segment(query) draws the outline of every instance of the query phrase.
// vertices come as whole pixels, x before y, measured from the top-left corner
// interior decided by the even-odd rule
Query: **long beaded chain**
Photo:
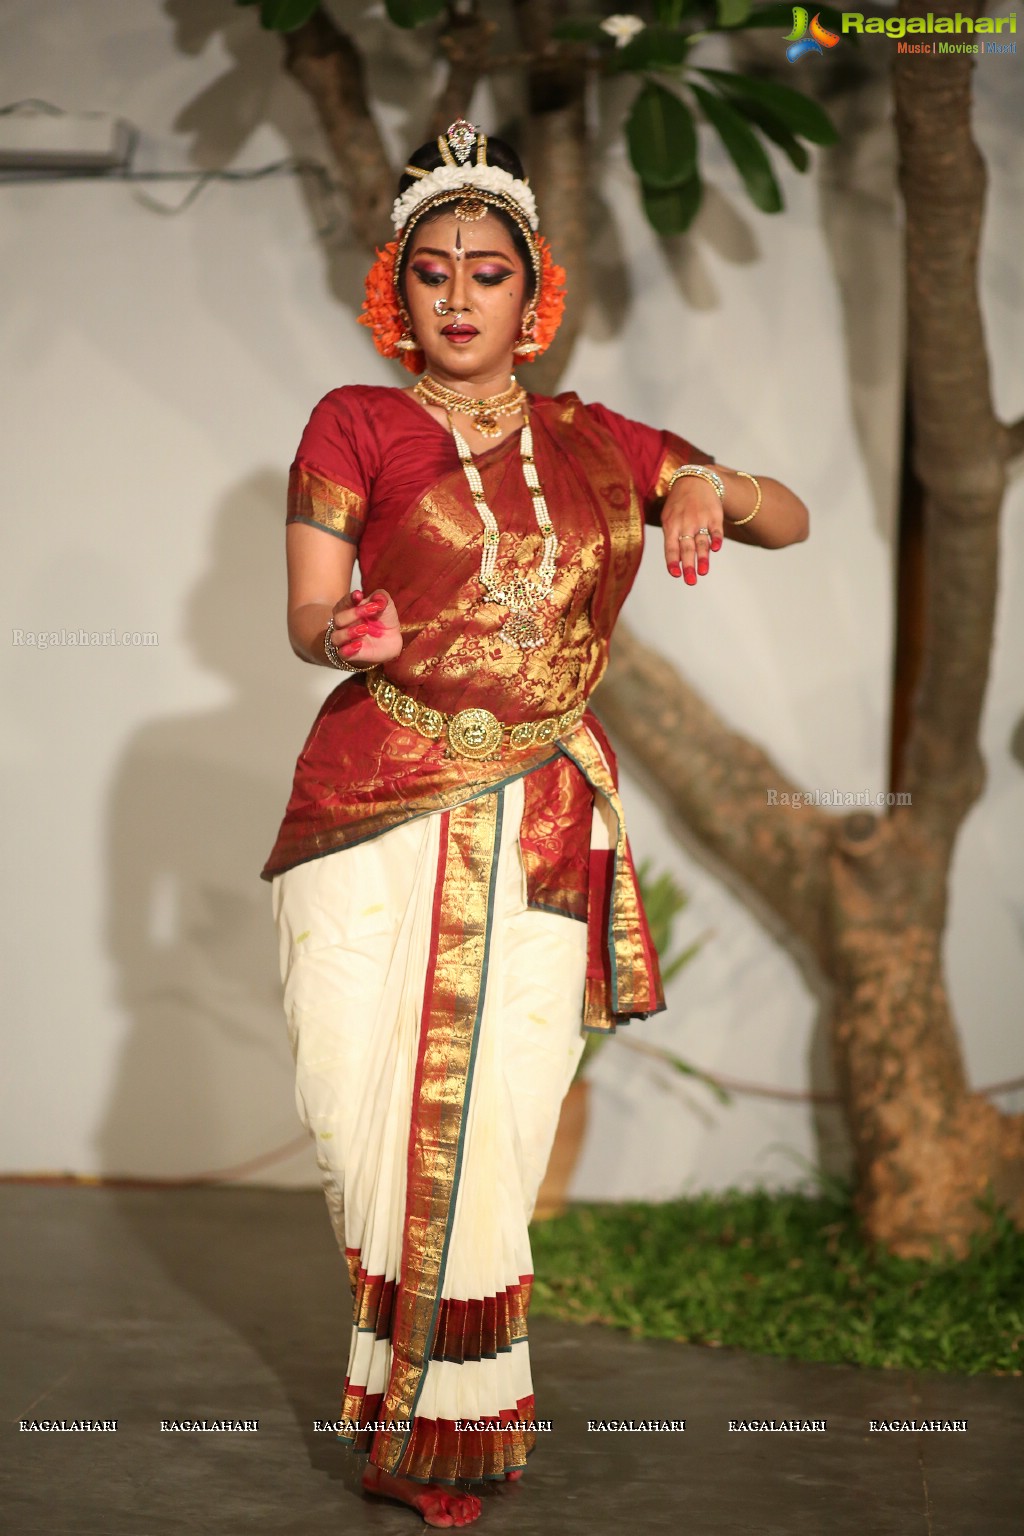
[[[543,643],[544,634],[531,612],[550,594],[553,583],[558,545],[534,461],[532,431],[527,410],[524,403],[520,451],[524,479],[529,489],[538,526],[544,538],[543,556],[536,577],[514,576],[502,582],[495,575],[500,532],[497,522],[485,499],[482,480],[467,443],[455,427],[449,411],[448,421],[477,511],[484,525],[480,580],[489,600],[509,608],[512,614],[498,633],[506,642],[525,650],[536,648]]]

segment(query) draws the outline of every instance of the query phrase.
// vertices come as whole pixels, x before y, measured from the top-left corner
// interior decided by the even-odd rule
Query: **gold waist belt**
[[[586,700],[558,716],[510,724],[503,723],[485,708],[471,708],[449,715],[422,704],[400,690],[385,677],[381,668],[375,666],[366,672],[368,690],[380,709],[398,723],[414,729],[428,740],[436,740],[446,733],[450,755],[479,759],[499,756],[505,745],[516,751],[547,744],[571,730],[584,717]]]

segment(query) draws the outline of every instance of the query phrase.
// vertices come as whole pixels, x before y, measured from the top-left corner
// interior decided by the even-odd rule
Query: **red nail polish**
[[[682,567],[677,563],[673,563],[668,566],[668,569],[671,576],[678,578],[682,573]]]
[[[364,595],[362,589],[355,589],[350,594],[354,602],[358,603],[362,602]]]
[[[366,635],[368,626],[365,622],[360,622],[348,627],[348,635],[351,637]]]
[[[684,579],[687,584],[692,585],[696,583],[697,579],[697,575],[692,567],[689,567],[684,570]]]
[[[347,656],[352,656],[359,652],[361,648],[361,643],[358,641],[343,644],[340,648],[341,653]]]
[[[717,552],[722,547],[723,539],[719,536],[716,535],[712,540],[711,547],[712,552]]]
[[[706,558],[698,559],[697,569],[698,575],[707,575],[709,568],[709,563]]]

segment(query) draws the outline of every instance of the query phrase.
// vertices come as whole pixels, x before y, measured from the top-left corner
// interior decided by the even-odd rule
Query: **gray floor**
[[[143,1191],[0,1185],[0,1236],[7,1259],[2,1309],[7,1327],[4,1365],[3,1530],[10,1536],[222,1536],[335,1536],[338,1532],[408,1533],[424,1527],[413,1512],[366,1499],[356,1490],[359,1462],[311,1422],[335,1414],[347,1348],[347,1286],[320,1195],[249,1190]],[[963,1378],[802,1365],[725,1351],[631,1340],[621,1333],[533,1320],[531,1352],[539,1414],[552,1420],[521,1483],[487,1491],[479,1532],[602,1536],[629,1527],[702,1536],[825,1536],[1019,1536],[1024,1529],[1024,1386],[1015,1378]],[[259,1419],[257,1435],[161,1434],[161,1418]],[[870,1418],[968,1419],[967,1434],[880,1434],[867,1431]],[[728,1419],[826,1418],[825,1434],[730,1434]],[[21,1419],[117,1418],[117,1434],[22,1433]],[[588,1433],[586,1420],[685,1418],[684,1434]]]

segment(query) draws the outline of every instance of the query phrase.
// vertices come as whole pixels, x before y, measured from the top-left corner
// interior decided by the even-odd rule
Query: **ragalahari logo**
[[[787,58],[791,63],[808,54],[822,54],[824,49],[833,49],[841,40],[840,36],[824,27],[816,13],[809,23],[807,10],[800,6],[793,6],[793,29],[786,39],[790,44],[786,51]]]

